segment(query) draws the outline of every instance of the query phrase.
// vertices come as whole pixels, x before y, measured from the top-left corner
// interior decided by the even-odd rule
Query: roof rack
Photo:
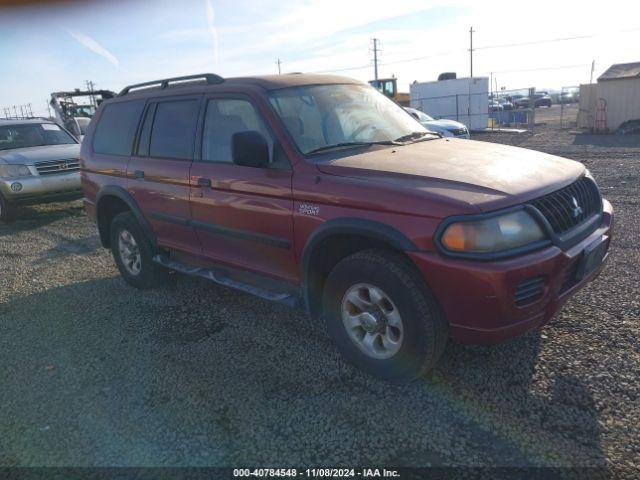
[[[14,121],[19,120],[44,120],[49,122],[53,122],[52,118],[41,116],[6,116],[4,117],[0,116],[0,120],[10,120]]]
[[[204,74],[201,74],[163,79],[126,86],[117,96],[123,96],[129,93],[133,90],[148,88],[155,86],[157,86],[163,89],[167,87],[172,83],[176,83],[185,82],[193,80],[205,80],[209,85],[224,83],[224,78],[215,74],[208,73]]]

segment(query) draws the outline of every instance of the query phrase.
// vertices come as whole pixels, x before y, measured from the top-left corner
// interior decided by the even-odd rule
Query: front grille
[[[38,172],[41,176],[60,174],[70,173],[75,171],[79,171],[80,167],[79,163],[79,159],[75,158],[65,159],[37,162],[35,165]]]
[[[518,306],[523,306],[534,302],[542,298],[544,291],[545,278],[543,276],[539,276],[527,280],[520,283],[516,288],[514,296],[514,303]]]
[[[466,135],[468,132],[466,128],[461,128],[459,129],[451,130],[451,133],[455,136],[459,136]]]
[[[534,200],[530,203],[539,210],[549,223],[556,234],[560,235],[572,229],[594,214],[602,212],[602,204],[600,193],[595,183],[587,177],[583,177],[570,185],[560,190]]]

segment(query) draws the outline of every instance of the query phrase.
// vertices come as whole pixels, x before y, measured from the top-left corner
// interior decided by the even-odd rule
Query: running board
[[[259,297],[267,300],[283,304],[293,308],[300,307],[302,304],[300,295],[294,293],[282,292],[273,292],[242,281],[236,280],[221,272],[206,268],[193,266],[174,260],[172,260],[163,255],[157,255],[153,257],[153,261],[167,268],[187,275],[205,278],[221,285],[239,290]]]

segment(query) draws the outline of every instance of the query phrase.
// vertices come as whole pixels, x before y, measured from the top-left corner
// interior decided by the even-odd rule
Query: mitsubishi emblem
[[[572,204],[573,206],[572,211],[572,215],[574,218],[578,218],[583,212],[583,210],[575,197],[572,197]]]

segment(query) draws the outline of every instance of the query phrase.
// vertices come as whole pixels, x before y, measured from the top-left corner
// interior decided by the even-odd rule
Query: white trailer
[[[489,79],[485,77],[473,77],[427,82],[415,83],[410,86],[410,103],[411,107],[421,110],[436,119],[449,119],[458,121],[466,125],[471,130],[487,129],[489,119],[488,110]]]

